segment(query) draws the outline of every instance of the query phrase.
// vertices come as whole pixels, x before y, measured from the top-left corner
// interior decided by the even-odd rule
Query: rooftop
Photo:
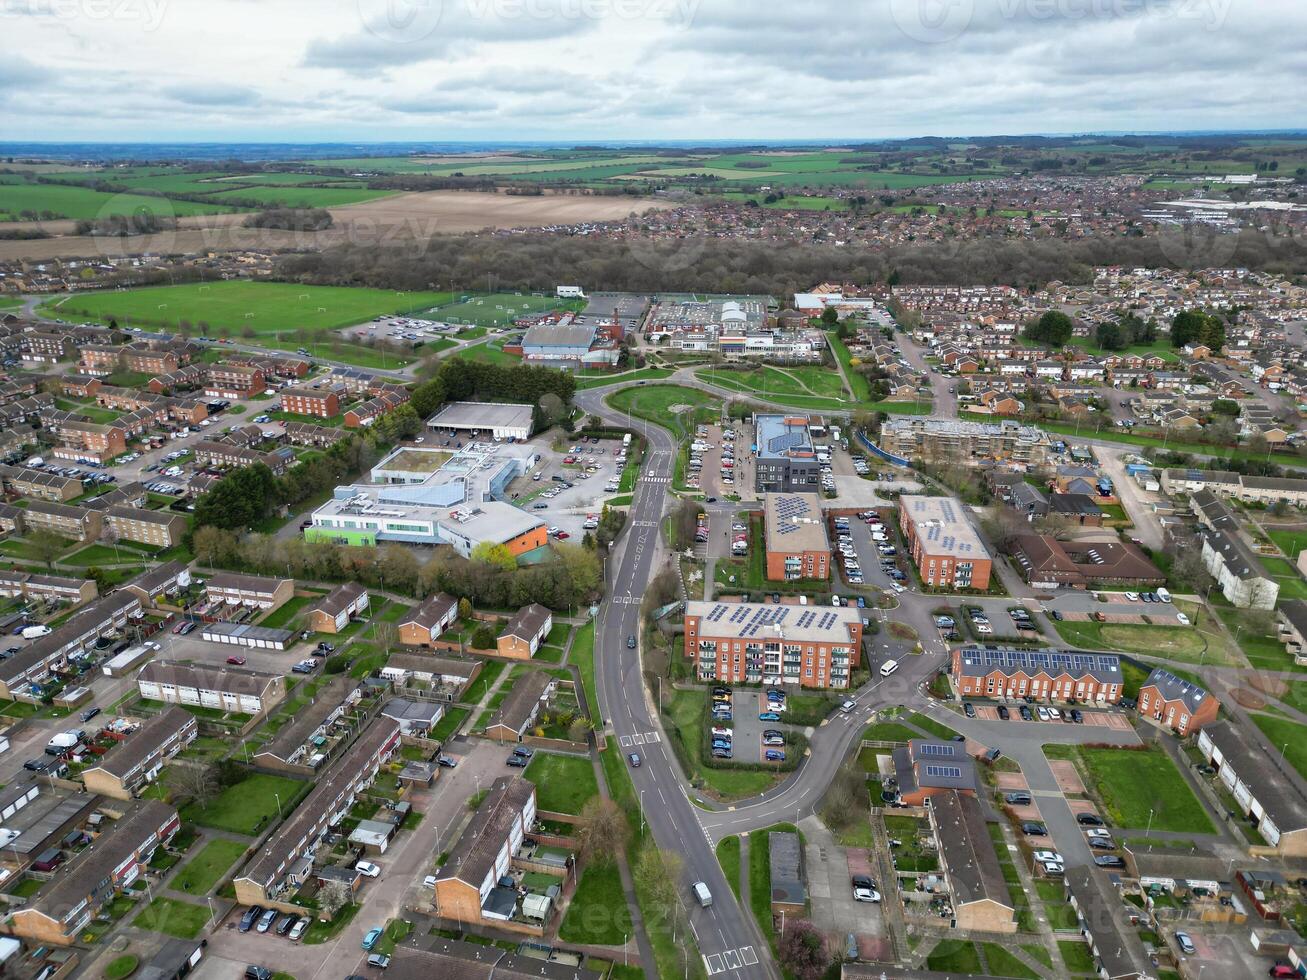
[[[535,794],[535,785],[521,776],[513,775],[496,779],[453,848],[438,875],[441,880],[457,879],[479,887],[493,868],[514,824],[521,816]]]
[[[1199,739],[1210,739],[1241,781],[1251,789],[1258,802],[1282,834],[1307,829],[1307,799],[1280,767],[1278,751],[1269,750],[1245,727],[1228,720],[1222,720],[1205,727],[1200,734]]]
[[[758,459],[773,458],[789,458],[797,456],[814,456],[814,450],[809,431],[808,417],[799,415],[759,414],[755,416],[757,453]]]
[[[519,428],[532,429],[533,409],[530,404],[521,404],[459,401],[448,403],[435,415],[428,420],[428,426],[434,428],[483,429],[506,428]]]
[[[811,606],[761,603],[733,603],[689,601],[685,609],[685,617],[699,617],[699,633],[701,637],[721,637],[795,642],[849,643],[853,629],[861,627],[861,613],[856,607]]]
[[[983,676],[996,671],[1009,675],[1023,672],[1030,676],[1038,671],[1054,676],[1065,675],[1075,678],[1090,676],[1103,683],[1123,683],[1123,674],[1118,654],[1054,649],[1033,650],[1007,647],[981,646],[977,647],[963,647],[959,652],[961,673],[965,676]]]
[[[1191,715],[1212,695],[1200,686],[1177,676],[1164,668],[1155,668],[1143,683],[1142,688],[1155,687],[1165,701],[1182,701]]]
[[[988,900],[1013,908],[1012,899],[989,834],[982,806],[975,797],[951,791],[934,795],[931,802],[943,864],[952,883],[958,905],[971,902]]]
[[[973,526],[961,511],[962,505],[947,497],[932,497],[913,495],[901,495],[900,506],[915,527],[915,532],[925,553],[933,555],[945,555],[957,558],[988,559],[989,554]]]
[[[106,754],[96,767],[121,778],[130,775],[134,769],[156,752],[163,743],[180,732],[197,727],[196,719],[191,713],[177,706],[171,706],[145,722],[114,749]]]
[[[830,544],[820,506],[820,499],[816,493],[772,493],[764,495],[765,539],[768,551],[829,551]]]

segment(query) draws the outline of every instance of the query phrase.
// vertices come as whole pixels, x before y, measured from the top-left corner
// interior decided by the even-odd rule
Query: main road
[[[677,447],[669,431],[633,418],[628,424],[647,440],[646,463],[634,490],[627,527],[607,570],[607,592],[597,617],[595,659],[599,707],[607,737],[618,742],[624,761],[631,751],[640,754],[642,765],[629,770],[641,807],[642,821],[661,851],[678,855],[685,865],[681,894],[708,974],[778,979],[766,942],[750,915],[740,906],[717,861],[713,843],[701,822],[701,812],[687,797],[678,768],[642,681],[640,649],[628,646],[628,638],[640,634],[641,599],[655,573],[661,524],[667,508]],[[578,393],[575,400],[581,408],[614,424],[627,424],[626,417],[606,407],[602,400],[610,389],[594,389]],[[711,906],[702,909],[689,893],[691,883],[704,881],[713,897]]]

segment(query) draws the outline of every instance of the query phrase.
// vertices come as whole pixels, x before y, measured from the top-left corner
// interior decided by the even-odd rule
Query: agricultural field
[[[243,186],[212,195],[211,199],[217,202],[229,202],[233,204],[243,204],[252,200],[265,207],[315,208],[329,208],[361,203],[391,196],[393,192],[381,190],[372,190],[362,187],[348,188],[297,187],[293,186],[277,187]]]
[[[266,338],[284,334],[293,341],[300,330],[315,333],[364,322],[383,314],[424,312],[453,300],[453,294],[441,292],[398,292],[375,289],[232,280],[222,282],[153,287],[125,291],[84,293],[42,304],[43,314],[67,320],[82,318],[104,322],[113,317],[122,327],[131,324],[175,328],[182,319],[215,331],[222,328],[241,334],[252,330],[254,338]]]
[[[72,185],[35,183],[0,183],[0,222],[32,221],[44,217],[48,219],[94,220],[115,216],[124,216],[146,211],[163,216],[189,216],[221,213],[238,209],[228,206],[214,205],[127,193],[115,194]]]

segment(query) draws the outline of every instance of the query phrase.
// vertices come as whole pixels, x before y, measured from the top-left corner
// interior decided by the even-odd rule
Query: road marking
[[[619,742],[620,746],[625,747],[630,747],[631,743],[631,736],[619,736]]]
[[[728,969],[740,969],[742,964],[739,952],[733,949],[727,951],[722,955]]]
[[[710,956],[703,956],[706,970],[709,975],[713,975],[724,972],[727,968],[721,954],[713,954]]]
[[[660,734],[656,731],[645,733],[644,737],[648,743],[656,743],[660,742]]]
[[[753,946],[747,946],[740,949],[740,955],[743,961],[744,965],[749,966],[756,965],[760,962]]]
[[[643,735],[638,733],[631,736],[632,742],[637,745],[643,745],[645,741]]]

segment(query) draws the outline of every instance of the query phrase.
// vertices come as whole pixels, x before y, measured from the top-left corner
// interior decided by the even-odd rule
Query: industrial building
[[[449,402],[435,415],[427,421],[428,428],[436,431],[459,432],[468,433],[474,438],[487,434],[495,440],[514,439],[524,441],[530,438],[533,426],[533,409],[531,405],[521,404],[469,402]]]

